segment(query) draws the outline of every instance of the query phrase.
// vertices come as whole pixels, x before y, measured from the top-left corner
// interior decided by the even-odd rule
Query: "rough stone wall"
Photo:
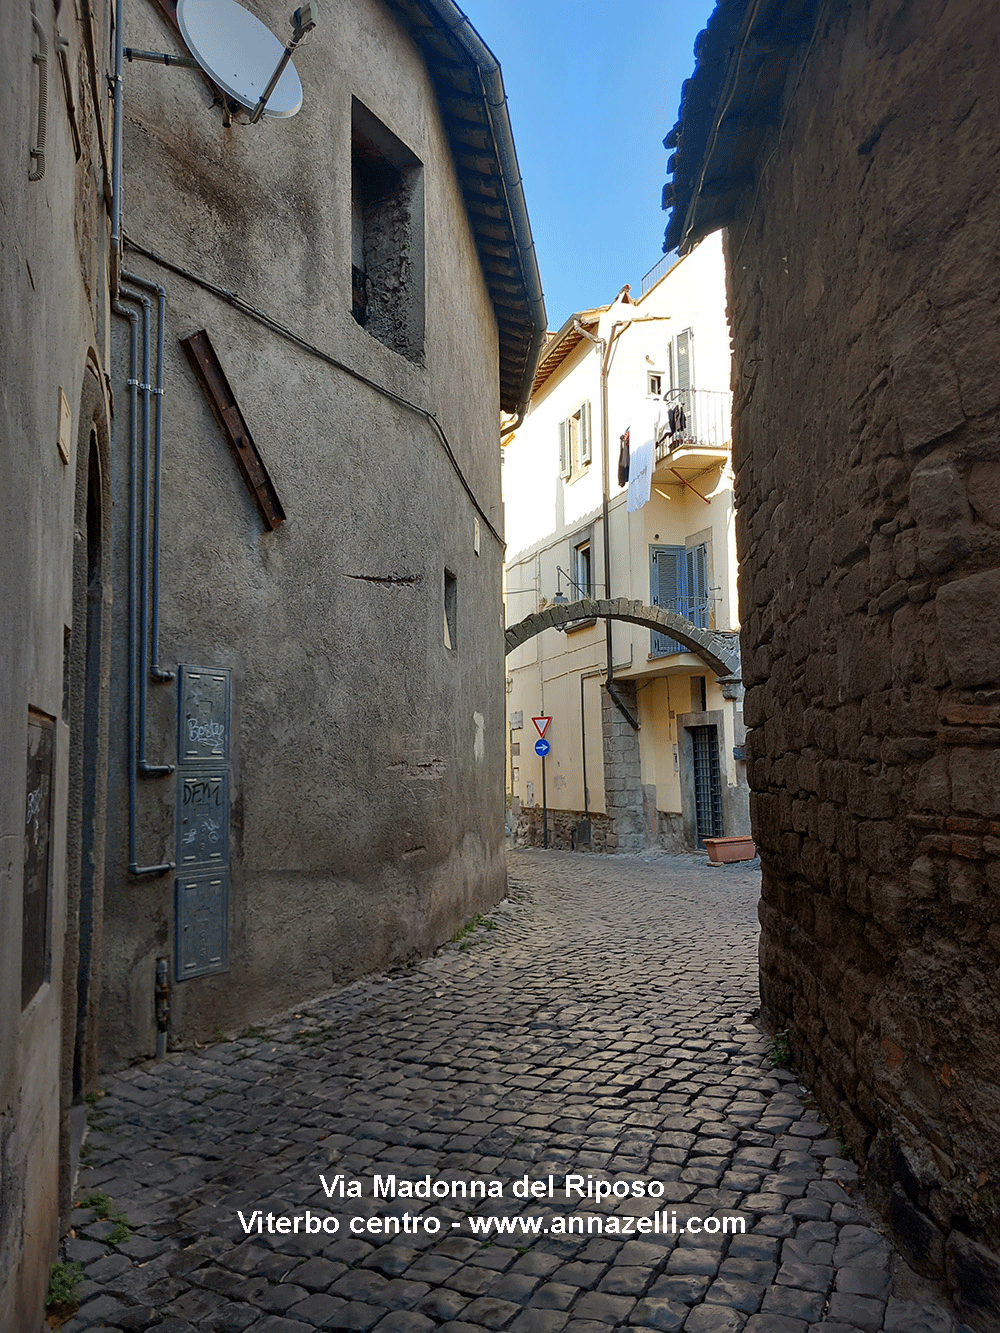
[[[947,1274],[973,1328],[1000,1329],[1000,997],[1000,442],[1000,334],[998,328],[1000,173],[995,113],[1000,5],[967,0],[871,1],[826,20],[807,55],[772,143],[762,174],[728,232],[744,668],[753,825],[763,867],[761,970],[763,1014],[773,1029],[787,1029],[802,1074],[867,1168],[867,1188],[918,1270]]]
[[[549,809],[548,814],[549,848],[556,850],[576,850],[582,852],[606,852],[615,850],[613,825],[607,816],[598,812],[567,811]],[[526,845],[540,847],[544,845],[544,826],[541,806],[523,807],[516,834]],[[575,844],[575,832],[578,822],[588,820],[591,824],[591,842]]]
[[[602,729],[606,809],[614,830],[608,841],[608,849],[629,852],[641,851],[645,845],[643,804],[644,800],[638,732],[628,722],[611,698],[606,688],[602,692]],[[635,682],[619,680],[613,685],[625,706],[635,717],[638,711]]]

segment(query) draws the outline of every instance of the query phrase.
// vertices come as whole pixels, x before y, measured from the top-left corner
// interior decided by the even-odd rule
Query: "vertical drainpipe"
[[[610,522],[609,517],[610,492],[609,469],[609,439],[608,380],[611,350],[614,339],[613,328],[611,338],[606,340],[589,332],[576,318],[573,327],[579,335],[596,346],[600,362],[601,426],[602,444],[602,499],[603,553],[605,599],[611,600]],[[606,616],[606,685],[610,690],[613,674],[612,619]]]
[[[128,684],[128,872],[138,878],[162,876],[175,869],[174,862],[139,866],[136,849],[136,779],[139,769],[147,776],[172,774],[174,765],[149,765],[145,758],[145,724],[149,626],[147,618],[149,543],[148,521],[150,446],[150,339],[151,301],[140,293],[121,289],[123,82],[123,0],[115,0],[115,30],[111,224],[109,270],[113,310],[130,321],[129,419],[130,457]],[[121,303],[125,300],[142,304],[144,329],[143,410],[144,419],[142,596],[141,755],[137,753],[136,718],[136,544],[138,445],[138,312]],[[159,541],[162,378],[165,292],[130,274],[129,278],[139,287],[156,290],[159,298],[158,321],[155,488],[154,511],[154,626],[153,669],[156,680],[171,679],[172,673],[162,672],[158,664]],[[157,1057],[165,1056],[169,1006],[169,988],[166,959],[158,959],[156,977]]]
[[[151,640],[151,661],[148,674],[156,681],[165,682],[175,679],[175,673],[159,665],[159,601],[162,427],[164,397],[163,378],[166,293],[162,286],[129,272],[123,272],[122,277],[132,285],[156,293],[158,306],[156,365],[156,383],[150,390],[156,401],[153,497],[153,530],[151,559],[152,573],[151,605],[148,629]],[[144,636],[147,631],[147,617],[145,609],[143,615]],[[148,488],[148,455],[147,451],[146,470]]]
[[[123,109],[122,105],[123,91],[123,0],[116,0],[115,11],[115,34],[113,94],[112,185],[111,231],[110,240],[110,278],[112,294],[116,299],[119,293],[121,269],[122,161]]]
[[[142,391],[143,413],[143,445],[141,521],[133,509],[132,520],[133,530],[137,521],[142,523],[141,588],[139,596],[139,658],[138,681],[139,706],[138,747],[138,771],[145,776],[164,776],[173,773],[175,766],[171,764],[150,764],[146,757],[149,660],[149,566],[150,562],[149,511],[150,444],[152,404],[150,329],[152,318],[149,297],[122,287],[120,292],[121,300],[141,304],[143,311],[143,359],[142,378],[137,387]],[[137,449],[132,461],[137,465]]]
[[[138,766],[136,711],[137,677],[137,637],[138,603],[136,533],[138,502],[137,494],[139,463],[138,457],[139,325],[139,312],[116,299],[111,303],[114,312],[130,320],[130,372],[128,378],[129,400],[130,474],[128,667],[128,799],[129,811],[128,856],[130,873],[138,878],[168,874],[175,867],[173,862],[144,866],[138,865],[136,853],[136,781]],[[119,297],[140,303],[147,299],[120,289]]]

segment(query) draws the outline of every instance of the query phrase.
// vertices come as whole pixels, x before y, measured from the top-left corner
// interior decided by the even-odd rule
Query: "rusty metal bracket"
[[[275,531],[287,517],[274,486],[206,330],[201,330],[180,341],[191,366],[220,425],[246,484],[256,502],[264,522],[269,530]]]
[[[671,467],[670,470],[678,479],[682,484],[690,489],[701,499],[707,504],[710,504],[710,498],[705,496],[692,485],[691,482],[684,478],[676,468]]]

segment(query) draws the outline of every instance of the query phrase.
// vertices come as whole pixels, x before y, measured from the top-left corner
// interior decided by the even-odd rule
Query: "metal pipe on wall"
[[[123,272],[122,277],[134,286],[156,293],[158,304],[157,346],[156,355],[156,382],[151,391],[156,399],[156,410],[154,456],[151,606],[149,630],[152,660],[148,670],[152,679],[161,682],[172,681],[176,673],[159,665],[159,601],[162,428],[164,396],[163,378],[166,295],[163,286],[129,272]]]
[[[123,0],[116,0],[115,11],[115,35],[113,91],[112,178],[112,196],[110,250],[110,283],[113,296],[117,298],[119,291],[121,267],[122,159],[123,111],[123,45],[124,5]]]
[[[151,301],[145,296],[122,287],[120,294],[121,299],[141,303],[143,311],[143,361],[142,378],[137,387],[142,393],[143,415],[143,449],[141,522],[142,526],[140,607],[139,614],[139,661],[138,684],[139,706],[138,747],[138,771],[145,776],[164,776],[176,771],[173,764],[150,764],[146,757],[149,662],[149,569],[150,563],[149,508],[150,445],[153,387],[150,382],[151,361],[150,328],[152,320]],[[134,509],[130,519],[134,529],[137,519]],[[137,462],[133,455],[133,466]]]
[[[128,377],[129,401],[130,477],[129,556],[128,673],[128,856],[130,873],[137,877],[163,875],[174,869],[174,862],[140,867],[136,854],[136,781],[138,769],[136,708],[138,571],[136,529],[138,470],[139,312],[116,299],[112,303],[113,310],[130,321],[130,373]],[[138,304],[147,299],[122,289],[119,295]]]

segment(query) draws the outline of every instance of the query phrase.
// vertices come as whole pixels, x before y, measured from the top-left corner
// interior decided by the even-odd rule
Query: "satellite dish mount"
[[[293,34],[291,41],[287,44],[269,81],[250,117],[250,124],[256,124],[265,113],[266,106],[286,67],[295,49],[304,36],[316,27],[317,10],[316,1],[312,0],[294,11],[292,18]]]
[[[127,48],[122,53],[129,59],[199,68],[236,104],[251,113],[248,119],[254,125],[263,118],[291,118],[302,106],[302,86],[290,59],[300,41],[317,26],[318,0],[308,0],[292,13],[292,38],[284,48],[267,26],[235,0],[178,0],[176,14],[179,30],[194,58]]]

